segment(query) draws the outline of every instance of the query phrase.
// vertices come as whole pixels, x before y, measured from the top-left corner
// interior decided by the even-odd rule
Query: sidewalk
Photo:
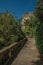
[[[39,55],[36,48],[35,43],[35,42],[34,38],[28,38],[27,44],[25,44],[25,45],[19,53],[15,60],[13,61],[11,65],[42,65],[40,64],[40,60],[39,57],[38,59]]]

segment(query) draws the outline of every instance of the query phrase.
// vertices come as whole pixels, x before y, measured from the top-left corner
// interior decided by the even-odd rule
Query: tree
[[[36,20],[36,17],[33,13],[33,16],[30,16],[30,19],[25,19],[25,24],[24,22],[25,26],[25,29],[26,35],[31,36],[31,37],[35,35],[35,31],[38,23],[38,20]]]
[[[36,8],[36,14],[40,21],[43,22],[43,0],[38,0],[38,2]]]
[[[4,46],[10,45],[10,44],[20,40],[24,38],[23,32],[22,32],[20,24],[16,19],[14,15],[12,13],[6,12],[0,15],[0,48]]]
[[[39,23],[36,29],[36,43],[38,50],[40,54],[40,57],[43,61],[43,0],[38,0],[38,2],[36,8],[36,14],[39,20]]]

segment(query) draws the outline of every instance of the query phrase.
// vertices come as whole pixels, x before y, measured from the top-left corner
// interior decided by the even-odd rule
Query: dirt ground
[[[33,38],[28,38],[28,41],[27,42],[19,53],[16,58],[12,63],[11,65],[41,65],[39,57],[39,54],[36,48],[35,41],[35,39]]]

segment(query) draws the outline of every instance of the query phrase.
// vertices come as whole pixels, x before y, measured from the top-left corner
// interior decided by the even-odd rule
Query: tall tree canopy
[[[25,35],[23,33],[21,29],[19,21],[16,20],[15,16],[12,15],[14,14],[7,12],[0,14],[0,48],[2,46],[6,46],[10,44],[20,40],[24,38]]]
[[[36,14],[40,21],[43,21],[43,0],[38,0],[38,2],[36,8]]]

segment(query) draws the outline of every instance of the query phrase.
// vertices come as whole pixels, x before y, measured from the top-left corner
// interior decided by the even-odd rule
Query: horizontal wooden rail
[[[11,58],[15,56],[16,54],[23,46],[27,41],[28,38],[23,38],[25,39],[21,40],[18,42],[12,44],[7,47],[4,48],[0,50],[0,65],[7,65],[7,64]]]

